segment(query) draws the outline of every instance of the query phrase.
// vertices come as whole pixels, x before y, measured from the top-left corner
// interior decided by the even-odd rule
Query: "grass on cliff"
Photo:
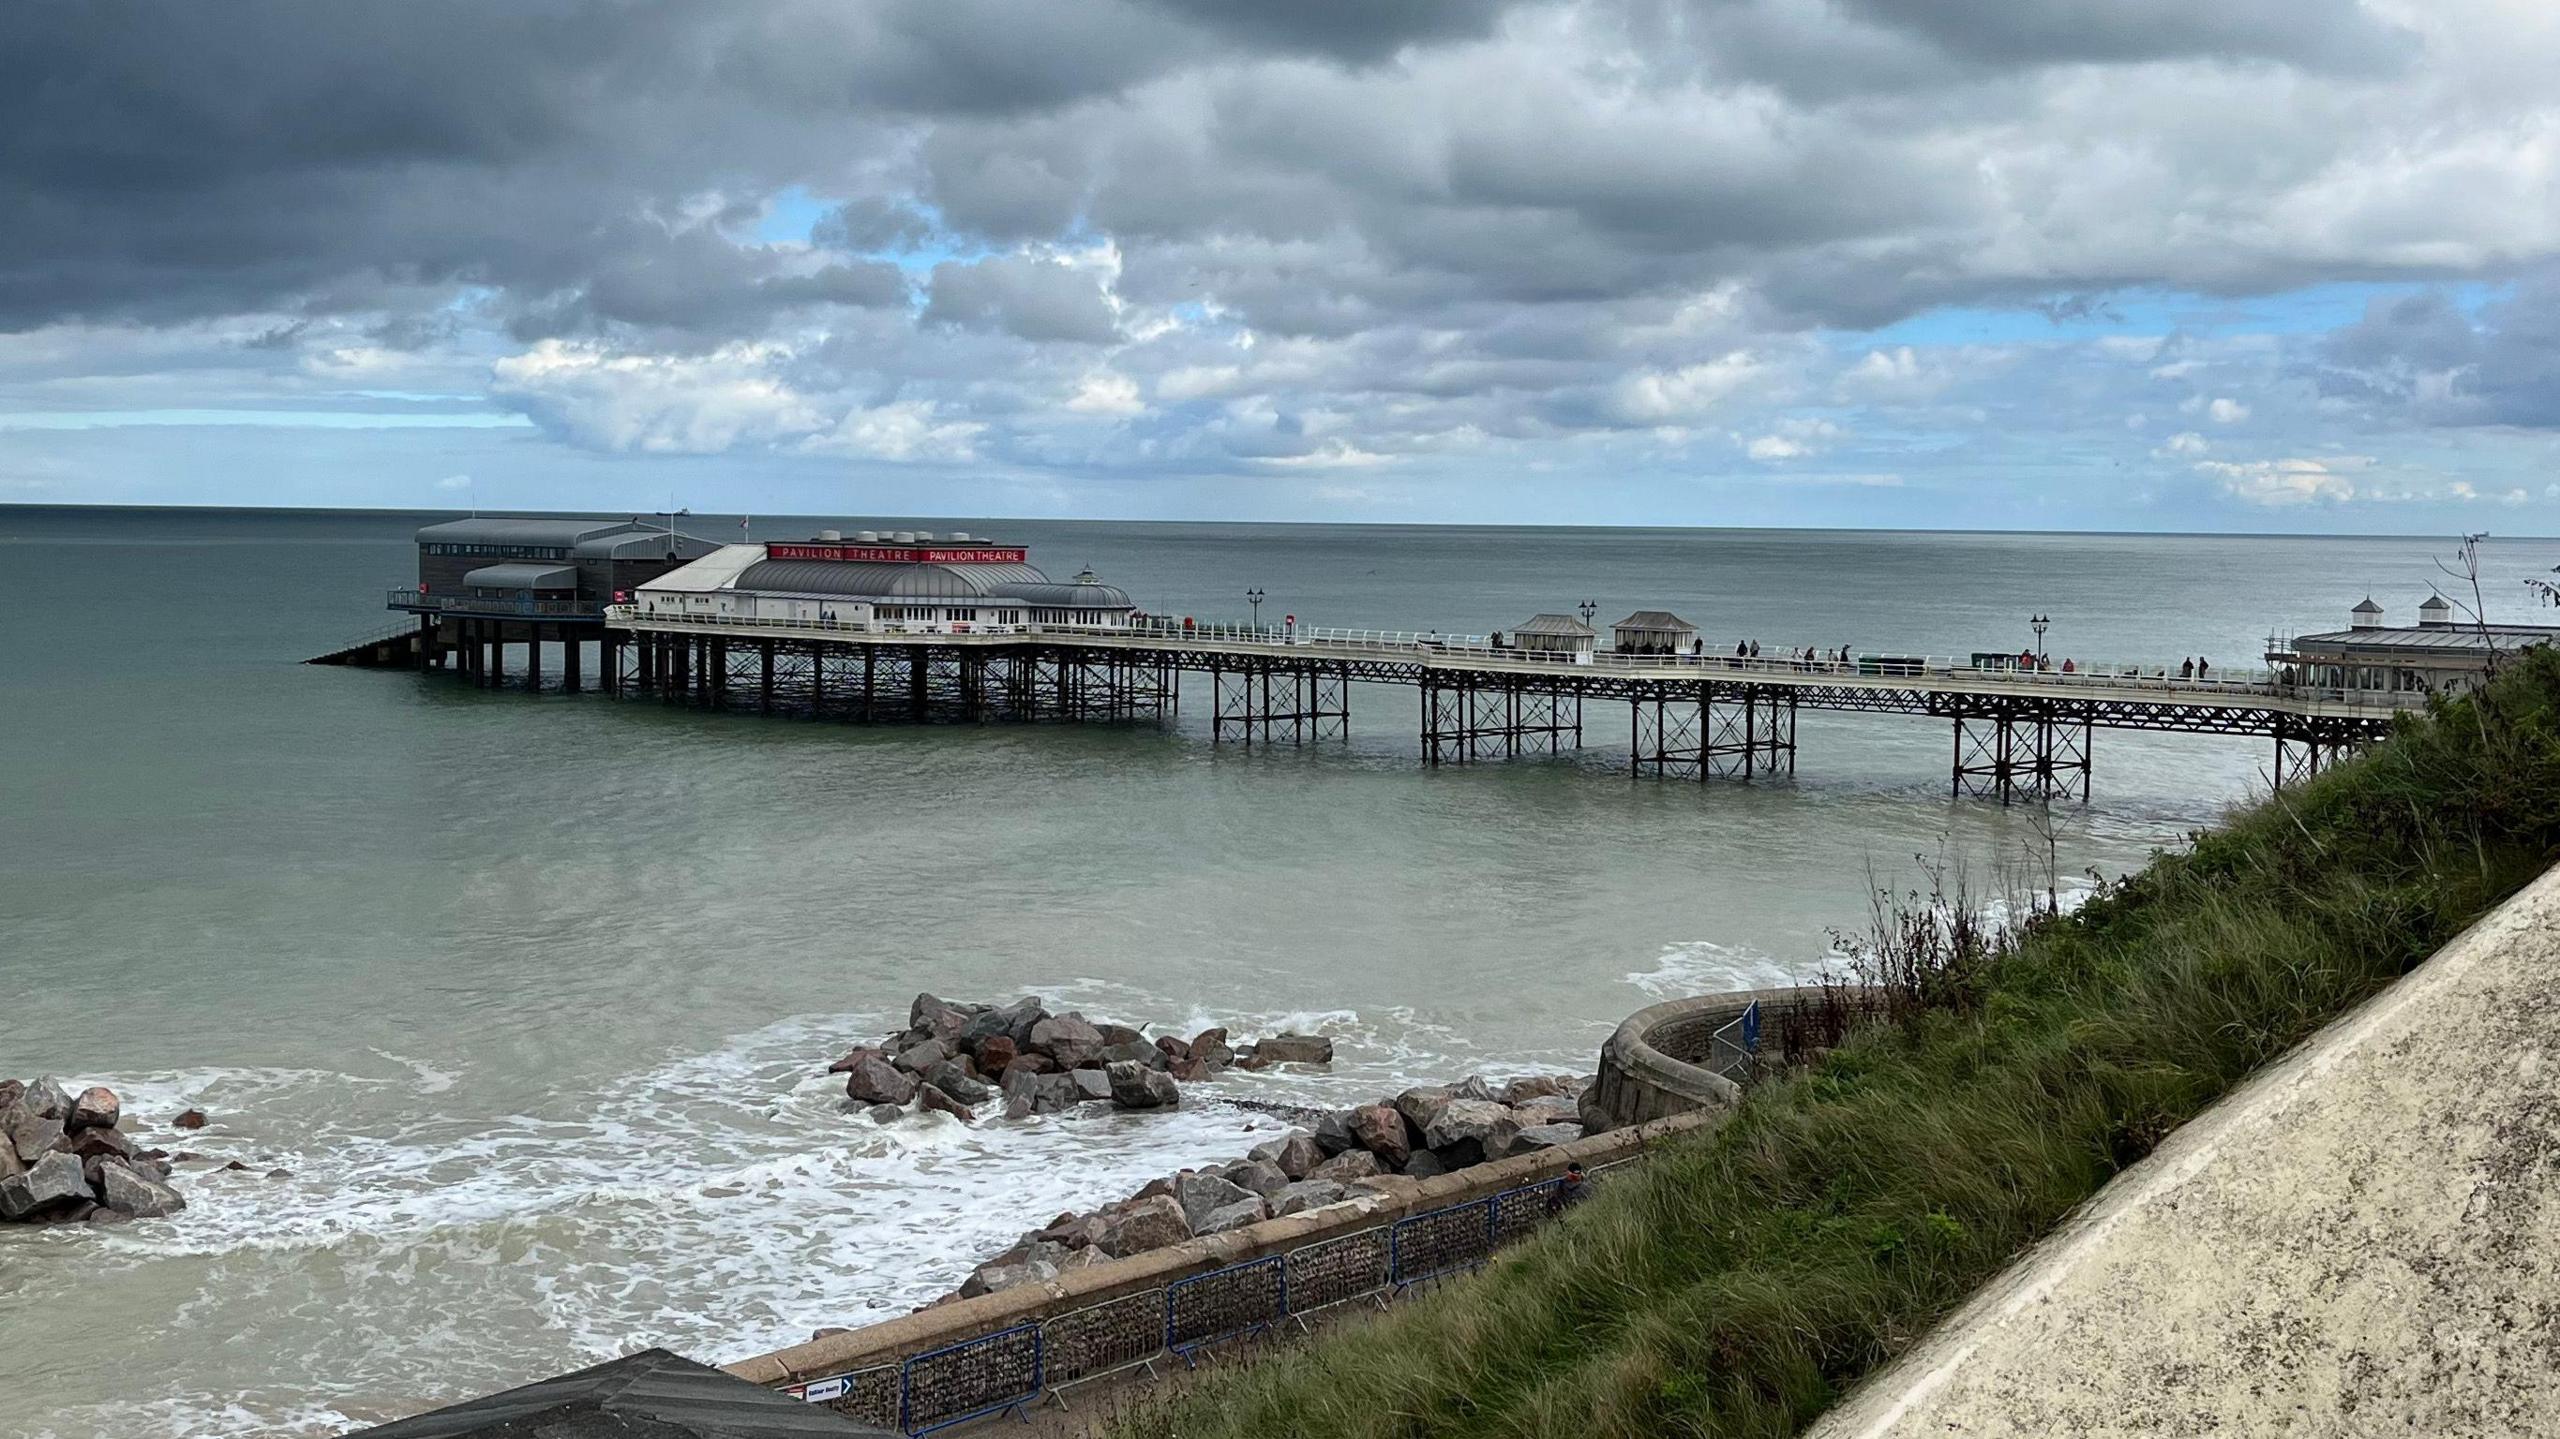
[[[1656,1157],[1472,1280],[1201,1381],[1111,1432],[1123,1439],[1269,1439],[1273,1436],[1778,1436],[1791,1434],[1960,1302],[2161,1138],[2248,1075],[2411,968],[2560,856],[2560,658],[2540,650],[2516,659],[2483,697],[2441,705],[2367,756],[2247,811],[2105,891],[2070,917],[2045,920],[1983,967],[1960,999],[1861,1030],[1813,1069],[1755,1091],[1731,1122]]]

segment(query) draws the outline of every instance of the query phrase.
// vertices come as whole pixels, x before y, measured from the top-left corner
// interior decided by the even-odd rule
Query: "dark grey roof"
[[[2478,626],[2459,625],[2439,627],[2374,627],[2296,636],[2291,643],[2298,654],[2310,649],[2348,653],[2367,652],[2402,653],[2482,651],[2491,644],[2507,649],[2550,643],[2560,638],[2560,627],[2491,625],[2485,638]]]
[[[473,569],[464,575],[463,582],[472,587],[506,589],[574,589],[578,586],[575,567],[537,562],[506,562]]]
[[[1695,625],[1669,612],[1654,610],[1650,611],[1638,611],[1617,622],[1614,628],[1621,629],[1664,630],[1695,630]]]
[[[2419,609],[2423,612],[2430,609],[2439,610],[2449,610],[2451,606],[2450,602],[2439,593],[2431,596],[2420,604]]]
[[[1571,616],[1543,612],[1514,627],[1514,635],[1554,635],[1578,637],[1594,637],[1598,633],[1593,627]]]
[[[455,542],[541,546],[571,546],[593,537],[634,531],[664,533],[663,528],[633,520],[607,520],[531,517],[477,517],[443,522],[423,527],[416,532],[418,542]]]
[[[806,1403],[655,1347],[593,1367],[354,1433],[374,1439],[844,1439],[848,1436],[884,1437],[888,1432],[857,1423],[822,1405]]]
[[[2382,607],[2369,596],[2352,609],[2351,613],[2362,613],[2379,614],[2383,613]]]
[[[680,533],[671,535],[661,528],[643,527],[638,529],[593,536],[577,541],[572,552],[582,558],[647,559],[665,558],[671,550],[678,559],[698,558],[718,548],[721,542],[701,539]]]
[[[1114,586],[1097,583],[1018,582],[996,585],[991,592],[991,597],[1018,601],[1030,605],[1055,608],[1113,609],[1129,609],[1135,606],[1126,592]]]
[[[740,592],[786,592],[883,599],[983,600],[1003,584],[1049,584],[1046,574],[1028,564],[921,564],[768,559],[749,565],[731,587]]]

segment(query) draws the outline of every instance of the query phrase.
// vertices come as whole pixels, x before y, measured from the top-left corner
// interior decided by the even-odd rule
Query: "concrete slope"
[[[2560,869],[2541,878],[2403,980],[2213,1107],[2104,1189],[2080,1215],[1816,1425],[1818,1439],[1880,1439],[1884,1436],[2560,1435]]]

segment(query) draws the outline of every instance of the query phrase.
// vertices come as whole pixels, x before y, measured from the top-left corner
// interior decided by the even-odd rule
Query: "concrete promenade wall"
[[[897,1366],[914,1356],[1037,1323],[1047,1328],[1044,1388],[1055,1388],[1153,1356],[1163,1350],[1166,1327],[1164,1296],[1169,1285],[1270,1256],[1306,1255],[1327,1244],[1347,1262],[1327,1267],[1324,1294],[1347,1298],[1380,1292],[1384,1285],[1388,1229],[1398,1221],[1466,1205],[1552,1179],[1574,1160],[1593,1171],[1634,1160],[1659,1141],[1712,1127],[1724,1114],[1715,1109],[1675,1116],[1429,1179],[1387,1177],[1380,1192],[1347,1204],[1285,1217],[1066,1273],[1052,1280],[942,1305],[727,1365],[728,1371],[758,1384],[794,1388],[851,1376],[835,1406],[861,1419],[894,1427]]]
[[[2560,870],[2555,868],[2395,984],[2217,1103],[2104,1188],[2081,1213],[1841,1405],[1812,1432],[1820,1439],[1916,1439],[1920,1436],[2560,1435],[2560,928]]]

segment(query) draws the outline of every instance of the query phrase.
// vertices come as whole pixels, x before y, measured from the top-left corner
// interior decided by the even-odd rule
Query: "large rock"
[[[1447,1105],[1426,1129],[1426,1144],[1454,1169],[1507,1153],[1514,1136],[1520,1131],[1520,1123],[1508,1107],[1492,1100],[1460,1098]]]
[[[952,1057],[954,1051],[939,1039],[929,1038],[899,1050],[892,1061],[895,1066],[910,1073],[924,1075]]]
[[[40,1117],[61,1120],[68,1118],[72,1102],[70,1096],[59,1082],[47,1075],[28,1085],[18,1102]]]
[[[4,1112],[16,1105],[29,1087],[22,1081],[12,1078],[0,1078],[0,1112]]]
[[[1145,1043],[1141,1030],[1114,1023],[1105,1023],[1098,1026],[1098,1030],[1106,1047],[1130,1043]]]
[[[1036,997],[1026,997],[973,1016],[962,1037],[973,1050],[985,1040],[1000,1036],[1010,1039],[1017,1051],[1029,1046],[1034,1028],[1047,1014],[1043,1001]]]
[[[1224,1068],[1235,1063],[1235,1052],[1228,1042],[1228,1031],[1222,1027],[1214,1027],[1203,1031],[1188,1043],[1190,1057],[1209,1068]]]
[[[138,1173],[120,1161],[109,1159],[104,1161],[98,1193],[105,1206],[137,1218],[155,1218],[177,1213],[185,1207],[184,1200],[168,1185]]]
[[[1153,1044],[1166,1058],[1169,1063],[1188,1059],[1190,1054],[1188,1042],[1180,1038],[1170,1035],[1157,1037]]]
[[[959,1005],[948,1003],[929,993],[920,993],[910,1006],[910,1029],[923,1032],[946,1043],[955,1043],[968,1028],[974,1016],[971,1010]]]
[[[32,1163],[25,1174],[0,1182],[0,1217],[19,1218],[38,1214],[53,1205],[89,1200],[91,1195],[80,1158],[66,1153],[51,1153]]]
[[[1108,1101],[1113,1098],[1113,1090],[1109,1077],[1104,1070],[1093,1068],[1078,1068],[1069,1072],[1068,1079],[1076,1088],[1080,1100],[1087,1102]]]
[[[1356,1149],[1345,1152],[1326,1161],[1311,1172],[1307,1179],[1314,1181],[1325,1181],[1347,1185],[1363,1179],[1373,1178],[1390,1171],[1378,1155],[1365,1149]]]
[[[1576,1122],[1554,1122],[1523,1127],[1513,1137],[1506,1155],[1526,1153],[1551,1148],[1584,1138],[1584,1129]]]
[[[27,1167],[24,1161],[19,1158],[13,1146],[4,1139],[0,1139],[0,1180],[5,1180],[25,1173]]]
[[[1396,1110],[1410,1125],[1415,1136],[1424,1136],[1445,1107],[1454,1101],[1454,1091],[1447,1086],[1417,1086],[1400,1093],[1393,1102]]]
[[[975,1105],[987,1102],[995,1091],[975,1076],[958,1059],[948,1059],[933,1067],[922,1079],[963,1104]]]
[[[963,1284],[959,1292],[962,1298],[971,1298],[1054,1279],[1061,1271],[1057,1261],[1045,1258],[1031,1258],[1010,1262],[995,1261],[979,1266]],[[1067,1255],[1061,1252],[1056,1259],[1063,1260]]]
[[[101,1156],[131,1159],[137,1153],[132,1143],[120,1130],[110,1127],[91,1127],[71,1131],[61,1143],[65,1150],[84,1159]]]
[[[1349,1196],[1343,1184],[1319,1179],[1310,1179],[1290,1184],[1271,1199],[1272,1212],[1275,1216],[1285,1216],[1342,1202]]]
[[[66,1120],[66,1129],[74,1130],[93,1127],[113,1128],[120,1121],[120,1101],[112,1089],[100,1085],[83,1090],[72,1102]]]
[[[1426,1149],[1418,1149],[1413,1152],[1402,1168],[1402,1173],[1411,1178],[1421,1179],[1435,1177],[1449,1172],[1449,1167],[1436,1152]]]
[[[1271,1161],[1292,1181],[1302,1180],[1327,1158],[1327,1154],[1311,1136],[1294,1135],[1282,1142],[1278,1153]]]
[[[1134,1062],[1160,1069],[1166,1068],[1169,1062],[1164,1052],[1142,1039],[1109,1043],[1101,1056],[1106,1063]]]
[[[977,1065],[981,1072],[990,1076],[999,1076],[1019,1057],[1018,1046],[1009,1036],[995,1035],[979,1039],[974,1050]]]
[[[1588,1135],[1599,1135],[1615,1127],[1612,1117],[1600,1102],[1600,1090],[1598,1086],[1591,1086],[1578,1095],[1576,1117]]]
[[[1352,1110],[1349,1117],[1349,1126],[1362,1151],[1375,1155],[1390,1168],[1401,1168],[1412,1149],[1407,1122],[1398,1108],[1381,1105],[1373,1105]]]
[[[1313,1135],[1315,1142],[1327,1158],[1361,1146],[1352,1131],[1348,1112],[1328,1112],[1315,1123]]]
[[[1101,1062],[1105,1045],[1100,1030],[1075,1013],[1044,1019],[1034,1026],[1030,1035],[1030,1048],[1054,1059],[1061,1068],[1070,1069]]]
[[[1061,1067],[1049,1056],[1035,1052],[1018,1053],[997,1071],[999,1080],[1016,1072],[1025,1072],[1033,1074],[1045,1074],[1058,1071]]]
[[[19,1158],[27,1164],[33,1165],[65,1136],[65,1126],[60,1118],[39,1114],[23,1100],[9,1112],[6,1128],[6,1140]]]
[[[915,1096],[917,1085],[915,1077],[902,1071],[875,1052],[860,1060],[847,1074],[847,1094],[850,1099],[867,1104],[905,1105]]]
[[[1224,1167],[1221,1176],[1259,1196],[1267,1198],[1287,1187],[1291,1180],[1278,1165],[1269,1162],[1251,1159]]]
[[[1510,1105],[1524,1127],[1561,1122],[1579,1123],[1579,1099],[1573,1095],[1559,1094],[1530,1098]]]
[[[1061,1113],[1082,1102],[1082,1092],[1070,1076],[1016,1068],[1007,1072],[1003,1084],[1007,1119],[1017,1119],[1036,1115]]]
[[[1527,1076],[1512,1079],[1503,1085],[1497,1097],[1507,1104],[1518,1107],[1532,1100],[1553,1097],[1571,1097],[1567,1079],[1559,1076]]]
[[[1266,1200],[1257,1195],[1215,1208],[1194,1229],[1198,1235],[1211,1235],[1245,1227],[1270,1217]]]
[[[1333,1042],[1327,1037],[1293,1034],[1282,1034],[1265,1038],[1254,1047],[1254,1058],[1261,1063],[1308,1063],[1329,1064],[1334,1057]]]
[[[1182,1204],[1170,1194],[1156,1194],[1140,1198],[1122,1207],[1110,1220],[1102,1246],[1112,1257],[1123,1257],[1166,1247],[1194,1237]]]
[[[1106,1074],[1115,1106],[1125,1109],[1151,1109],[1178,1106],[1180,1097],[1178,1086],[1170,1075],[1135,1061],[1118,1061],[1109,1065]]]
[[[848,1052],[828,1066],[828,1073],[848,1073],[870,1059],[883,1057],[885,1052],[877,1046],[860,1046]],[[202,1127],[185,1125],[185,1115],[180,1118],[181,1127]]]
[[[1451,1089],[1452,1099],[1490,1101],[1496,1098],[1493,1090],[1481,1076],[1470,1076]]]
[[[929,1082],[919,1085],[918,1100],[920,1110],[936,1111],[951,1114],[965,1123],[973,1123],[975,1117],[972,1109]]]
[[[1238,1184],[1213,1174],[1191,1173],[1178,1176],[1174,1182],[1174,1196],[1180,1205],[1186,1221],[1196,1233],[1214,1210],[1248,1200],[1259,1203],[1259,1196]]]

